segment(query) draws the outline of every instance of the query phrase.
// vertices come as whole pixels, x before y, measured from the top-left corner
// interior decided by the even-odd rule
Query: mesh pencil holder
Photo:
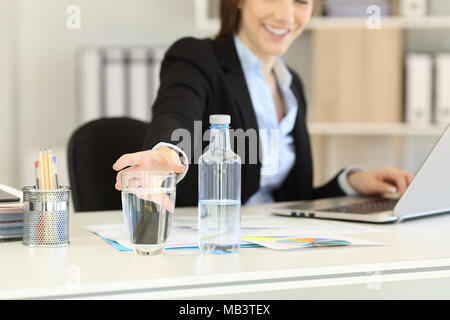
[[[64,187],[54,190],[40,190],[33,187],[25,187],[23,190],[24,208],[23,231],[23,244],[32,247],[61,247],[69,245],[69,208],[70,188]]]

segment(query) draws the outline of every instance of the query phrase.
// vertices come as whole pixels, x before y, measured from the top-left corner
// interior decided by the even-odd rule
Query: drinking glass
[[[133,251],[138,254],[143,255],[154,255],[162,253],[168,238],[171,227],[175,205],[176,189],[176,174],[168,172],[154,171],[129,171],[121,174],[122,184],[122,205],[125,224]]]

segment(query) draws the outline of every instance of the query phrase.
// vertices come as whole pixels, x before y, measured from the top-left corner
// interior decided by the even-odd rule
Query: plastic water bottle
[[[202,253],[219,254],[227,254],[234,253],[240,248],[241,208],[241,158],[231,150],[230,141],[229,125],[231,120],[229,115],[210,115],[210,142],[208,150],[199,158],[199,200],[198,213],[199,245]]]

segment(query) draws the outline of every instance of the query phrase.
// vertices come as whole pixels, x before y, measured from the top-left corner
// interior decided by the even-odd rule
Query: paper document
[[[332,237],[322,238],[324,237],[318,238],[313,236],[309,237],[304,236],[296,237],[278,237],[256,236],[243,236],[242,239],[268,248],[277,249],[294,249],[312,247],[337,246],[356,245],[381,245],[380,243],[364,240],[346,236],[340,237],[336,239]]]
[[[380,230],[363,224],[357,223],[338,221],[300,218],[284,217],[275,216],[271,214],[265,215],[243,215],[241,225],[245,234],[258,235],[270,235],[282,236],[303,235],[307,235],[322,236],[356,234],[381,232]],[[179,227],[189,227],[196,229],[198,225],[198,221],[196,217],[187,217],[179,216],[174,218],[173,225]]]
[[[124,224],[112,224],[110,225],[95,225],[87,226],[86,229],[91,232],[96,234],[104,240],[118,249],[129,249],[120,251],[130,251],[132,247]],[[189,227],[175,227],[171,230],[169,238],[165,247],[165,249],[198,249],[198,244],[197,240],[198,234],[196,230]],[[255,246],[244,240],[242,244],[244,247]]]
[[[309,233],[301,234],[292,229],[283,230],[282,228],[275,229],[265,228],[242,228],[241,247],[247,247],[262,246],[274,249],[293,249],[309,247],[315,247],[345,245],[380,245],[380,243],[373,242],[342,235],[338,237],[336,235],[320,236],[315,235],[313,236]],[[95,225],[87,226],[86,229],[91,232],[96,234],[120,251],[130,251],[132,247],[127,234],[124,224],[112,224],[110,225]],[[198,249],[198,232],[193,226],[173,226],[168,240],[165,249]]]
[[[128,235],[124,224],[112,224],[110,225],[93,225],[85,227],[87,230],[94,233],[98,235],[102,238],[117,242],[124,247],[129,249],[132,248],[132,244],[130,243]],[[165,247],[166,249],[175,248],[197,248],[197,232],[191,228],[179,227],[173,227],[170,233],[169,238]]]

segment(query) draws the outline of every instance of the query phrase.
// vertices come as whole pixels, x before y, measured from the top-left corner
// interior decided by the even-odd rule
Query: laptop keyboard
[[[332,208],[328,209],[321,210],[319,211],[331,212],[352,213],[363,214],[367,214],[393,210],[395,206],[399,199],[375,199],[373,200],[369,200],[365,202],[357,203],[349,205],[345,205]]]

